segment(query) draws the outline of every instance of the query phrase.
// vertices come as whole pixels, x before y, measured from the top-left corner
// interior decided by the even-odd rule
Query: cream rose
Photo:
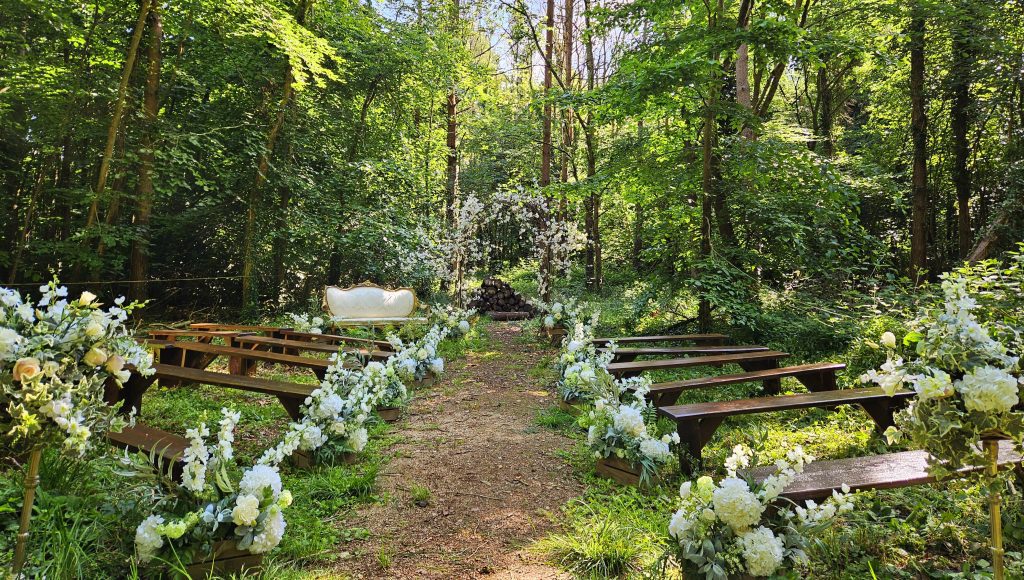
[[[13,380],[20,382],[24,382],[32,379],[41,374],[42,370],[40,360],[34,357],[27,357],[16,360],[13,370]]]
[[[97,367],[104,364],[107,360],[107,354],[101,349],[94,347],[89,350],[83,358],[83,362],[87,365],[93,367]]]

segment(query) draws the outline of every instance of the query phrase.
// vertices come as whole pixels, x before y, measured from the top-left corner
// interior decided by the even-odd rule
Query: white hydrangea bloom
[[[267,516],[263,523],[264,528],[261,532],[254,536],[252,544],[249,550],[253,553],[264,553],[269,551],[279,544],[283,536],[286,526],[281,507],[276,504],[270,506]]]
[[[956,388],[963,397],[966,408],[971,411],[1002,413],[1010,411],[1019,401],[1019,380],[1004,370],[989,366],[975,368],[964,375],[963,379],[956,382]]]
[[[164,517],[157,515],[150,515],[137,526],[135,537],[135,545],[139,560],[144,563],[150,561],[158,552],[164,543],[161,535],[157,529],[164,521]]]
[[[757,497],[750,489],[746,481],[735,477],[724,478],[713,493],[713,503],[715,512],[720,519],[727,524],[737,533],[744,532],[759,521],[765,509]]]
[[[782,564],[785,553],[785,546],[783,540],[777,536],[768,528],[763,526],[745,533],[739,537],[747,572],[753,576],[767,577],[775,573]]]
[[[272,492],[272,497],[277,498],[281,492],[282,484],[279,474],[275,468],[265,465],[255,465],[244,472],[239,484],[239,492],[243,494],[250,494],[258,496],[262,496],[263,490],[268,487]]]

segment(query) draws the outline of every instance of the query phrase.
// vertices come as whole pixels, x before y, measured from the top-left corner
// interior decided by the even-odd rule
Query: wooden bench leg
[[[860,403],[864,410],[869,414],[876,424],[876,428],[879,433],[883,433],[887,428],[895,425],[894,416],[895,412],[904,406],[905,401],[899,400],[874,400]]]
[[[679,456],[680,468],[683,473],[692,474],[698,466],[702,458],[702,451],[724,419],[720,417],[707,417],[709,418],[677,421],[677,431],[680,437]]]
[[[764,370],[776,369],[780,367],[777,359],[771,360],[755,361],[742,361],[737,364],[747,372],[754,372]],[[778,395],[781,391],[781,378],[771,378],[762,380],[763,391],[767,395]]]
[[[292,419],[297,420],[301,419],[302,414],[301,411],[301,406],[304,400],[305,399],[292,397],[281,395],[277,395],[279,400]]]
[[[837,389],[837,384],[835,371],[818,371],[818,372],[803,374],[795,377],[810,391],[815,392],[832,391]]]
[[[666,407],[675,404],[681,394],[680,392],[666,392],[668,393],[654,394],[650,394],[648,395],[651,401],[652,405],[656,408]]]
[[[117,411],[121,414],[128,415],[133,409],[137,415],[141,414],[141,407],[143,395],[155,381],[155,376],[144,377],[136,373],[132,373],[131,377],[120,389],[108,395],[108,403],[110,398],[114,398],[114,406],[120,405]]]
[[[639,354],[615,354],[612,362],[618,363],[621,362],[634,362],[638,358]]]

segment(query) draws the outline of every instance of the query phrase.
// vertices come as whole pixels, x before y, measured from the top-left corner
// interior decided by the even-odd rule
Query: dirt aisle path
[[[364,509],[345,523],[369,529],[371,536],[356,548],[359,556],[342,562],[338,571],[362,578],[557,578],[560,574],[523,549],[554,527],[551,517],[565,501],[581,493],[581,487],[557,452],[571,447],[571,440],[536,424],[537,412],[555,402],[545,378],[530,372],[547,353],[533,342],[524,340],[522,329],[513,323],[495,323],[487,329],[491,339],[487,349],[452,362],[442,382],[421,392],[396,430],[403,439],[392,448],[394,456],[377,483],[387,502]]]

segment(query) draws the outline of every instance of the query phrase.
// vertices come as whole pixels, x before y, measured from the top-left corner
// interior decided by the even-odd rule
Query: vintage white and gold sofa
[[[413,289],[406,287],[394,289],[386,289],[368,281],[345,288],[334,286],[327,286],[324,291],[323,308],[330,316],[335,326],[396,326],[412,323],[425,323],[427,318],[414,316],[420,304]]]

